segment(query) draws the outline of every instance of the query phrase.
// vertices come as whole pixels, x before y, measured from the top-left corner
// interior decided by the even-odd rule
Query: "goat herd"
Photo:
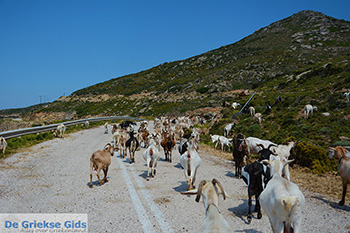
[[[184,172],[188,190],[181,193],[186,195],[194,194],[198,203],[201,197],[205,203],[206,217],[198,232],[231,232],[230,228],[218,209],[218,198],[221,194],[224,200],[227,196],[221,184],[217,179],[200,182],[196,190],[195,186],[196,174],[201,163],[201,159],[198,153],[198,147],[201,133],[206,133],[201,129],[193,127],[194,123],[205,120],[198,118],[181,117],[177,118],[158,118],[154,120],[154,129],[150,132],[147,121],[142,122],[136,133],[134,122],[126,122],[119,124],[114,124],[112,131],[114,144],[108,143],[103,150],[96,151],[90,157],[90,185],[92,189],[92,178],[93,170],[97,171],[98,182],[101,186],[100,173],[103,169],[104,175],[102,182],[108,182],[107,177],[108,168],[115,150],[119,151],[120,158],[126,158],[129,153],[129,164],[135,163],[135,153],[142,145],[145,149],[142,154],[147,166],[147,180],[156,175],[157,162],[160,157],[160,148],[164,150],[165,161],[172,162],[172,153],[177,142],[180,155],[180,162]],[[230,130],[225,128],[224,136],[210,135],[212,141],[217,147],[221,145],[222,150],[226,146],[233,146],[233,155],[235,163],[235,176],[244,180],[248,187],[248,222],[250,223],[252,219],[251,205],[253,195],[256,200],[255,211],[259,220],[262,216],[261,207],[269,219],[273,232],[301,232],[301,219],[302,209],[305,204],[305,197],[296,184],[290,181],[289,164],[294,161],[288,159],[295,145],[294,141],[284,145],[277,145],[273,142],[252,137],[244,138],[242,134],[235,135],[232,140],[225,137],[229,135]],[[330,148],[329,158],[338,159],[344,188],[342,200],[338,204],[344,205],[347,184],[350,183],[350,159],[346,155],[347,151],[343,148]],[[250,154],[256,154],[260,156],[258,160],[250,163]],[[108,123],[105,123],[105,133],[108,133]],[[230,124],[229,128],[235,127]]]

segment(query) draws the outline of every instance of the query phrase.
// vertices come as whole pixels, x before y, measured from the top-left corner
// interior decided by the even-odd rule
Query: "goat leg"
[[[347,188],[347,183],[343,181],[342,184],[343,186],[342,199],[339,203],[339,205],[344,205],[345,201],[345,199]]]
[[[101,187],[100,174],[100,169],[101,171],[100,167],[97,171],[98,182]]]
[[[247,219],[249,224],[250,224],[252,220],[251,207],[252,203],[251,196],[249,193],[248,206],[248,214]]]
[[[261,209],[259,198],[258,194],[257,196],[256,194],[256,199],[255,212],[258,212],[257,218],[260,219],[262,218]]]
[[[107,176],[108,168],[107,166],[107,168],[103,169],[104,173],[104,179],[103,180],[104,182],[108,182]]]

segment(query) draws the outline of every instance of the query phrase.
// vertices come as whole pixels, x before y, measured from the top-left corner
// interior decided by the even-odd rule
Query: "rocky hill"
[[[320,76],[323,78],[332,76],[333,81],[327,84],[329,91],[340,90],[348,88],[349,79],[350,37],[350,22],[336,19],[315,11],[302,11],[287,18],[260,29],[251,35],[237,42],[197,56],[184,60],[166,63],[141,72],[117,78],[79,90],[67,97],[62,97],[41,111],[74,111],[80,116],[101,114],[113,114],[148,115],[181,114],[189,110],[205,107],[214,107],[221,106],[224,101],[231,101],[236,97],[230,91],[242,89],[258,90],[272,82],[278,84],[278,91],[289,90],[291,85],[303,89],[303,80]],[[332,66],[331,71],[321,71],[326,64]],[[307,76],[305,72],[310,72]]]
[[[271,114],[264,116],[265,120],[262,127],[258,129],[252,129],[253,122],[249,118],[240,119],[248,128],[241,127],[242,132],[281,140],[283,132],[285,136],[309,137],[311,131],[323,129],[322,133],[315,136],[317,142],[327,141],[327,143],[337,141],[340,134],[350,134],[349,120],[350,116],[349,107],[343,95],[349,88],[350,78],[350,22],[333,18],[315,11],[303,11],[258,30],[251,35],[235,43],[183,60],[163,64],[141,72],[120,77],[79,90],[68,96],[63,97],[30,113],[31,117],[45,113],[49,114],[65,112],[76,117],[84,117],[92,115],[119,115],[144,116],[179,115],[198,109],[205,109],[202,113],[207,113],[210,108],[220,112],[224,118],[230,119],[234,110],[226,103],[239,102],[243,105],[250,96],[239,98],[237,94],[243,91],[249,95],[256,91],[252,104],[259,111],[263,112],[267,102],[273,104],[277,96],[281,96],[283,100],[282,104],[273,109]],[[336,125],[331,129],[322,119],[316,120],[316,126],[301,128],[305,124],[302,113],[303,106],[310,103],[319,106],[319,112],[330,112],[334,118],[330,121]],[[268,126],[283,131],[266,135],[272,131]],[[338,127],[345,126],[345,132],[336,132]]]

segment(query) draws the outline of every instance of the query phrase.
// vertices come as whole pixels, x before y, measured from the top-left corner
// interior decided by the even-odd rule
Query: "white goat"
[[[253,120],[258,122],[260,125],[262,121],[263,120],[262,115],[261,113],[255,113],[253,117]]]
[[[254,137],[249,137],[245,139],[246,143],[248,147],[248,149],[249,155],[254,154],[258,154],[258,153],[262,148],[262,147],[258,145],[261,144],[266,148],[267,148],[272,144],[277,146],[276,144],[268,140],[264,140]],[[273,152],[274,152],[273,148],[272,151]]]
[[[268,183],[266,187],[263,191],[260,196],[260,203],[263,210],[269,218],[272,229],[274,233],[290,232],[296,233],[301,232],[301,219],[302,209],[305,203],[305,198],[300,190],[297,185],[281,177],[284,166],[292,162],[294,160],[289,160],[284,162],[277,160],[272,161],[264,160],[264,162],[269,164],[271,171],[272,179]]]
[[[213,143],[217,143],[218,139],[220,136],[221,135],[210,135],[211,139]]]
[[[250,106],[249,109],[250,115],[253,117],[255,114],[255,108],[252,106]]]
[[[224,129],[224,136],[227,137],[229,136],[231,131],[236,124],[234,123],[230,123],[226,125]]]
[[[114,146],[116,150],[117,148],[119,151],[119,143],[121,134],[118,128],[117,131],[116,129],[113,135]]]
[[[180,163],[181,165],[184,169],[185,176],[186,178],[187,190],[194,189],[195,187],[194,185],[196,177],[197,170],[200,165],[201,161],[201,159],[196,151],[190,149],[185,152],[185,153],[181,155],[180,159]]]
[[[108,182],[107,177],[108,168],[111,163],[111,158],[114,154],[114,146],[108,143],[103,150],[99,150],[93,153],[90,158],[90,188],[94,187],[93,186],[92,181],[92,176],[93,170],[97,171],[98,182],[100,186],[101,184],[100,175],[100,171],[103,170],[104,172],[104,177],[102,181],[107,182]]]
[[[105,127],[105,131],[104,134],[108,134],[108,122],[106,122],[104,126]]]
[[[118,143],[120,150],[119,149],[120,158],[125,158],[127,154],[127,150],[126,146],[127,136],[126,132],[123,129],[120,133],[119,141]]]
[[[287,145],[278,145],[277,148],[274,148],[274,153],[277,154],[281,161],[285,161],[289,158],[291,150],[295,147],[295,142],[291,141],[290,143],[289,141]],[[291,180],[290,179],[289,164],[288,166],[288,163],[285,167],[284,172],[285,177],[287,180]]]
[[[236,109],[239,105],[240,107],[240,104],[236,102],[233,102],[231,106],[234,108],[232,109]]]
[[[1,136],[0,139],[0,152],[1,150],[4,156],[6,148],[7,147],[7,143],[4,137]]]
[[[159,158],[159,151],[156,146],[156,144],[153,138],[151,138],[149,142],[149,144],[148,148],[144,151],[142,155],[144,159],[147,163],[147,181],[148,181],[150,176],[153,177],[156,175],[156,168],[157,162]]]
[[[345,98],[346,96],[347,102],[350,102],[350,92],[345,92],[344,94]]]
[[[307,119],[308,117],[308,116],[313,114],[314,111],[317,111],[317,107],[315,106],[313,106],[309,104],[308,104],[306,105],[305,105],[304,109],[304,113]]]
[[[219,137],[216,144],[216,149],[219,144],[220,144],[222,152],[223,151],[224,151],[226,145],[229,149],[230,147],[233,143],[233,139],[229,139],[224,136],[219,136]]]
[[[62,138],[64,137],[64,133],[66,130],[66,128],[64,124],[59,124],[61,125],[58,125],[54,133],[54,136],[60,136],[58,137]]]
[[[219,181],[215,179],[211,181],[204,181],[206,180],[201,181],[198,187],[198,190],[187,192],[181,193],[186,195],[191,194],[197,194],[195,201],[199,202],[201,197],[202,197],[204,205],[206,212],[206,216],[204,221],[199,228],[198,232],[202,232],[206,233],[213,232],[218,233],[231,232],[232,230],[224,218],[220,213],[218,207],[218,203],[219,195],[222,195],[224,200],[227,199],[223,188]]]

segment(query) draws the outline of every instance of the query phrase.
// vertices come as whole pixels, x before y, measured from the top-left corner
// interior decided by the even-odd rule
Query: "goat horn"
[[[212,181],[213,186],[214,185],[217,184],[221,190],[222,192],[223,198],[225,201],[226,197],[226,196],[223,188],[221,184],[218,180],[214,178]]]
[[[110,145],[112,144],[108,143],[103,147],[106,148],[108,146],[112,146]]]
[[[265,148],[263,144],[257,144],[255,147],[259,146],[263,148],[264,150]]]
[[[203,186],[207,183],[206,182],[204,179],[203,181],[201,181],[198,187],[198,191],[197,194],[195,201],[198,202],[199,202],[200,198],[202,194],[202,190]]]
[[[278,146],[274,144],[270,144],[268,147],[268,149],[271,149],[269,148],[273,146],[277,147]]]

